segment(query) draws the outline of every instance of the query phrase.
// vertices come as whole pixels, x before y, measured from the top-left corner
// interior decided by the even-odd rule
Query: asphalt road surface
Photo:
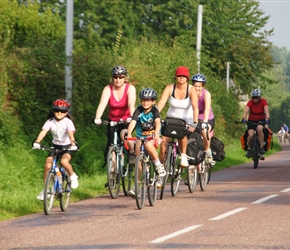
[[[115,201],[106,195],[70,204],[68,211],[62,213],[57,206],[48,217],[44,212],[6,221],[0,223],[0,249],[290,249],[290,144],[283,144],[283,151],[271,156],[266,157],[266,161],[261,161],[257,169],[253,169],[253,163],[239,165],[220,171],[212,173],[211,181],[204,192],[197,186],[194,193],[189,193],[187,187],[182,183],[176,197],[171,196],[169,184],[166,190],[163,200],[157,200],[156,205],[152,208],[147,201],[143,210],[138,210],[135,201],[129,197],[125,197],[122,192]]]

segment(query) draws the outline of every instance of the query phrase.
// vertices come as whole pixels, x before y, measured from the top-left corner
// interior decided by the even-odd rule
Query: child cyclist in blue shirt
[[[136,138],[142,138],[154,135],[154,141],[145,141],[145,148],[153,161],[157,172],[160,178],[161,177],[165,176],[166,172],[163,166],[160,161],[154,144],[159,144],[159,135],[161,127],[161,123],[160,114],[158,109],[155,105],[155,101],[157,98],[157,94],[155,90],[150,88],[145,88],[139,93],[139,97],[141,101],[141,105],[139,105],[133,114],[132,119],[128,127],[128,138],[131,138],[134,127],[136,130]],[[136,157],[140,152],[141,141],[139,140],[136,144],[136,150],[135,148]],[[129,196],[135,197],[135,193],[133,189],[129,191]],[[159,183],[159,187],[163,184]]]

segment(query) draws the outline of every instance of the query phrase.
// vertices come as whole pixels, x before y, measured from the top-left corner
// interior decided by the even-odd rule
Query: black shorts
[[[265,120],[253,121],[255,120],[248,120],[249,123],[247,125],[248,130],[252,129],[255,130],[256,129],[258,125],[252,124],[255,123],[262,122],[264,124],[265,124]],[[263,127],[265,126],[261,124]],[[252,123],[250,122],[254,122]]]
[[[118,142],[119,144],[121,142],[120,137],[120,133],[123,129],[127,129],[129,124],[125,123],[126,124],[119,124],[115,126],[113,127],[110,126],[110,123],[107,127],[107,131],[108,145],[113,144],[114,136],[115,127],[116,127],[117,131],[118,138]]]
[[[67,148],[68,146],[69,148],[70,144],[66,145],[57,145],[53,144],[53,146],[55,149],[59,149],[59,150],[63,149],[63,147]],[[61,158],[63,154],[67,153],[71,155],[72,156],[74,152],[75,151],[68,150],[63,151],[60,155],[59,153],[58,159],[59,159]],[[46,157],[54,156],[52,152],[49,152],[48,156]]]

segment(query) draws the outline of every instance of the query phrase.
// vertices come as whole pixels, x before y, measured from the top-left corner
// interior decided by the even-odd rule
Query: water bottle
[[[62,175],[60,170],[58,166],[56,166],[55,170],[59,184],[61,185],[62,183]]]

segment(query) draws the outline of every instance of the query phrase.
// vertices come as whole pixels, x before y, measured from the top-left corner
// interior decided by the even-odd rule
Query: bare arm
[[[109,99],[111,95],[110,89],[108,84],[103,90],[101,97],[101,98],[100,102],[96,111],[96,117],[94,118],[99,119],[101,118],[106,107],[109,101]]]
[[[270,119],[269,109],[268,105],[264,107],[264,111],[266,115],[266,119]]]
[[[74,131],[69,131],[68,133],[71,143],[71,145],[76,145],[75,142]]]
[[[250,108],[247,106],[246,106],[244,111],[243,118],[243,119],[247,120],[247,116],[250,111]]]
[[[42,129],[37,138],[35,141],[37,143],[39,143],[43,140],[46,135],[48,131],[43,129]]]
[[[128,133],[127,131],[128,134],[128,138],[132,137],[132,133],[136,125],[136,121],[134,120],[132,120],[129,125],[128,128]]]
[[[206,91],[204,97],[205,104],[204,117],[204,122],[208,122],[209,115],[211,106],[211,95],[209,91]]]
[[[130,111],[130,116],[132,116],[135,110],[136,96],[136,90],[135,86],[131,85],[130,84],[128,91],[128,107]]]
[[[159,112],[161,112],[165,105],[171,93],[171,89],[172,89],[171,85],[167,85],[164,90],[159,101],[157,105]]]
[[[198,117],[199,113],[198,104],[198,98],[196,90],[194,87],[191,87],[190,90],[190,97],[193,110],[193,114],[194,122],[197,123],[198,123]]]

